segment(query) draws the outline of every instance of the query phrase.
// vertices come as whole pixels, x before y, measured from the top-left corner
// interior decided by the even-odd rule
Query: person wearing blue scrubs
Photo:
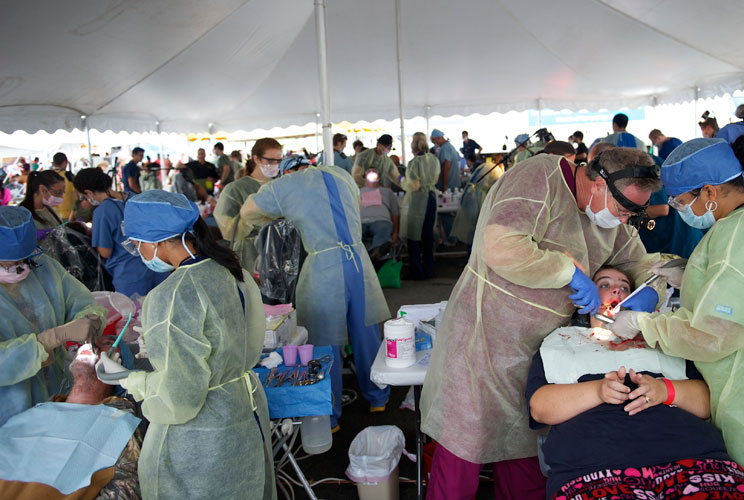
[[[130,297],[135,295],[144,296],[152,289],[168,277],[168,273],[156,273],[148,269],[137,256],[132,255],[120,245],[125,238],[122,231],[125,203],[120,199],[122,195],[111,190],[113,180],[98,168],[88,168],[78,172],[73,182],[78,195],[85,198],[92,205],[97,207],[93,214],[92,235],[92,246],[96,247],[101,256],[106,259],[105,268],[111,274],[115,291]]]
[[[619,147],[636,148],[648,153],[645,144],[642,140],[626,131],[626,129],[629,119],[627,115],[623,113],[618,113],[613,118],[612,124],[613,134],[601,139],[601,142],[609,143]]]
[[[52,395],[69,390],[71,380],[66,375],[64,345],[66,341],[84,342],[100,333],[106,310],[96,304],[91,292],[56,261],[37,250],[36,231],[32,215],[26,208],[14,206],[0,207],[0,317],[2,321],[0,328],[0,427],[12,416],[48,399]]]
[[[371,367],[381,344],[381,337],[378,323],[391,317],[377,277],[361,239],[360,192],[353,178],[344,170],[335,166],[308,167],[303,164],[298,172],[285,175],[295,167],[283,163],[282,176],[263,186],[258,193],[251,195],[241,207],[240,215],[246,223],[258,226],[282,216],[295,225],[302,235],[303,246],[309,252],[300,273],[297,288],[296,305],[299,324],[307,328],[310,342],[315,345],[333,345],[335,358],[331,370],[333,401],[332,427],[336,429],[341,413],[342,385],[340,347],[351,341],[356,371],[362,394],[370,402],[370,412],[384,411],[390,392],[389,386],[382,390],[370,380]],[[308,163],[305,159],[297,158],[297,163]]]
[[[742,121],[730,123],[721,128],[715,135],[716,138],[725,139],[729,144],[733,145],[737,138],[744,135],[744,104],[739,104],[734,115]]]

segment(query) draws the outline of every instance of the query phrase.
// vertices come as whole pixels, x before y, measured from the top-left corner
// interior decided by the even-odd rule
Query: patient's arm
[[[603,379],[571,384],[551,384],[540,387],[532,396],[529,402],[531,415],[534,420],[543,424],[554,425],[565,422],[578,415],[599,405],[604,402],[611,404],[620,404],[628,400],[630,390],[624,383],[626,370],[624,366],[617,371],[608,372]]]
[[[704,420],[710,417],[710,393],[707,384],[702,380],[689,379],[671,381],[675,390],[675,396],[673,404]],[[633,401],[625,406],[625,411],[632,415],[652,406],[663,403],[668,397],[668,391],[664,380],[636,373],[631,369],[630,378],[639,387],[629,394],[629,399]],[[646,396],[650,401],[646,403]]]

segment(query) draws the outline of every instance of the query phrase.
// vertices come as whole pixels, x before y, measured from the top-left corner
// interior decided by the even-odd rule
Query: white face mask
[[[611,213],[607,206],[607,188],[605,188],[605,207],[597,213],[593,212],[590,207],[593,197],[592,195],[585,209],[585,213],[592,223],[602,228],[611,229],[619,226],[622,222],[616,216]]]
[[[262,163],[259,167],[264,176],[269,178],[273,178],[277,176],[279,171],[279,165],[267,164]]]
[[[57,197],[51,194],[51,193],[47,193],[49,194],[48,198],[46,197],[42,197],[42,203],[45,205],[49,207],[56,207],[62,204],[64,200],[62,197]]]
[[[30,269],[29,264],[25,263],[21,265],[12,265],[9,269],[3,266],[0,266],[0,283],[7,283],[11,284],[18,283],[22,281],[30,274]],[[18,273],[19,268],[22,272]]]

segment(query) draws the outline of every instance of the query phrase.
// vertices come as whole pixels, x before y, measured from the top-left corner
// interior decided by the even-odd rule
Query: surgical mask
[[[386,155],[390,153],[391,152],[391,148],[384,147],[382,150],[382,155]]]
[[[592,223],[602,228],[611,229],[619,226],[622,222],[614,215],[610,211],[607,206],[607,187],[605,190],[605,207],[597,213],[593,212],[590,207],[593,197],[592,195],[585,209],[585,213]]]
[[[678,209],[678,212],[683,221],[691,227],[699,229],[709,229],[716,221],[713,212],[717,207],[717,203],[714,207],[714,202],[711,203],[709,199],[705,206],[707,212],[701,216],[696,215],[692,210],[691,206],[696,201],[697,197],[695,197],[690,204],[685,205]]]
[[[93,198],[87,198],[88,203],[92,204],[90,205],[93,206],[99,206],[101,202]]]
[[[57,197],[50,194],[48,198],[42,198],[42,203],[47,206],[50,207],[56,207],[62,204],[64,200],[62,197]]]
[[[279,171],[279,164],[274,165],[270,164],[260,164],[260,169],[264,176],[269,178],[273,178],[277,176]]]
[[[161,272],[168,272],[173,271],[175,267],[163,261],[157,257],[157,247],[155,247],[153,258],[150,260],[146,260],[140,250],[140,257],[142,261],[146,266],[146,267],[154,272],[160,273]],[[138,249],[139,251],[139,244]]]
[[[8,269],[3,266],[0,266],[0,283],[6,283],[13,284],[18,283],[22,281],[30,274],[30,269],[29,264],[25,263],[17,266],[16,265],[12,266]],[[23,270],[19,274],[18,270],[19,268]]]

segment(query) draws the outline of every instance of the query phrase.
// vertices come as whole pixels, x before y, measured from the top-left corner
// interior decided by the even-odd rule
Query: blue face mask
[[[708,229],[716,222],[711,205],[710,208],[706,202],[706,213],[701,216],[696,215],[692,210],[691,206],[696,201],[697,197],[692,200],[691,203],[680,208],[678,212],[683,221],[691,227],[699,229]]]
[[[142,261],[146,266],[146,267],[154,272],[160,273],[161,272],[168,272],[173,271],[175,267],[163,261],[157,257],[157,246],[154,251],[154,254],[152,259],[148,261],[144,257],[140,251],[140,256]],[[139,244],[138,249],[139,251]]]

